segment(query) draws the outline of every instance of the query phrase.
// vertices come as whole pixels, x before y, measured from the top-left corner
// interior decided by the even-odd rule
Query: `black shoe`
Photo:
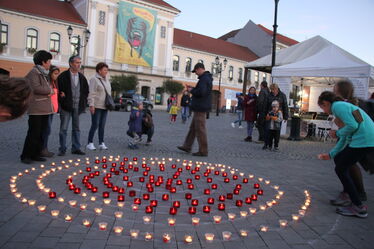
[[[48,160],[42,157],[32,157],[31,160],[35,161],[44,162],[42,161],[46,161]]]
[[[268,148],[268,146],[264,145],[262,148],[263,150],[267,150]]]
[[[249,136],[245,138],[244,141],[248,142],[252,142],[252,137]]]
[[[65,156],[66,152],[62,151],[61,150],[58,154],[58,156]]]
[[[274,149],[273,149],[276,153],[277,151],[278,153],[279,149],[278,147],[274,147]]]
[[[191,151],[192,150],[188,150],[188,149],[181,146],[177,146],[178,149],[183,151],[187,153],[190,153]]]
[[[21,159],[21,162],[25,164],[30,164],[34,161],[32,159],[28,158],[25,158]]]
[[[85,155],[85,153],[79,149],[79,150],[72,151],[71,153],[74,154],[81,155]]]
[[[205,157],[209,155],[204,153],[198,152],[192,153],[193,156],[198,156]]]

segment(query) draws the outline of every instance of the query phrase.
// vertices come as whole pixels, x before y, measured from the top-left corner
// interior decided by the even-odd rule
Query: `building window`
[[[166,26],[161,26],[161,38],[166,38]]]
[[[173,57],[173,71],[179,71],[179,56],[175,55]]]
[[[105,25],[105,13],[106,15],[105,11],[99,11],[99,24],[101,25]]]
[[[186,65],[185,70],[188,74],[189,73],[191,72],[192,60],[192,59],[188,57],[186,59]]]
[[[8,43],[8,25],[4,24],[1,24],[0,35],[0,44],[2,44],[7,45]]]
[[[243,69],[241,68],[239,68],[238,73],[238,82],[241,83],[243,82]]]
[[[58,52],[56,53],[60,52],[60,35],[57,33],[51,33],[50,38],[50,45],[49,50],[52,52]]]
[[[35,50],[34,52],[36,51],[37,47],[38,31],[34,29],[30,28],[28,30],[27,28],[27,33],[26,48],[31,51],[31,50]]]
[[[78,43],[79,38],[77,36],[73,36],[70,41],[71,47],[71,55],[78,55],[78,52],[76,48],[78,47],[78,45],[79,41]]]
[[[211,72],[213,76],[217,76],[218,74],[218,65],[214,62],[212,63]]]
[[[258,88],[259,86],[259,72],[256,71],[254,75],[255,87]]]
[[[233,66],[230,66],[229,69],[229,76],[228,76],[230,81],[233,80],[233,73],[234,69]]]

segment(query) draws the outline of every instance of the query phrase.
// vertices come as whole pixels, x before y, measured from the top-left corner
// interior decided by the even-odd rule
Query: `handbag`
[[[115,109],[115,104],[113,99],[108,93],[105,87],[105,86],[100,78],[98,78],[103,86],[106,94],[105,99],[105,107],[109,110],[111,111]]]

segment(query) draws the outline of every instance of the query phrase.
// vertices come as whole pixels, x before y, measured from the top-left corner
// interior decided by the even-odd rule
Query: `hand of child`
[[[331,159],[329,154],[323,153],[325,154],[320,154],[318,155],[318,159],[323,160],[330,160]]]
[[[90,106],[89,108],[92,115],[95,113],[95,107],[94,106]]]

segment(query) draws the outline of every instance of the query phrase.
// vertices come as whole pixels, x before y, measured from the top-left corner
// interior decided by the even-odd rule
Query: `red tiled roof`
[[[215,54],[229,57],[249,62],[259,58],[259,57],[246,47],[245,47],[219,39],[214,38],[191,32],[175,28],[174,31],[174,45]]]
[[[72,4],[67,2],[54,0],[0,0],[0,8],[6,9],[27,14],[58,20],[66,22],[79,24],[86,25],[86,24]]]
[[[288,46],[291,46],[299,43],[299,42],[295,40],[285,36],[278,33],[277,34],[277,41]],[[258,28],[259,27],[267,33],[272,36],[273,35],[273,31],[270,30],[260,24],[258,24]]]
[[[222,37],[217,38],[219,39],[227,41],[227,39],[234,37],[241,29],[236,29],[238,30],[233,30],[226,34],[221,36]]]
[[[165,7],[179,12],[181,11],[179,10],[166,2],[162,0],[144,0],[145,2],[149,2],[154,4],[157,5]]]

